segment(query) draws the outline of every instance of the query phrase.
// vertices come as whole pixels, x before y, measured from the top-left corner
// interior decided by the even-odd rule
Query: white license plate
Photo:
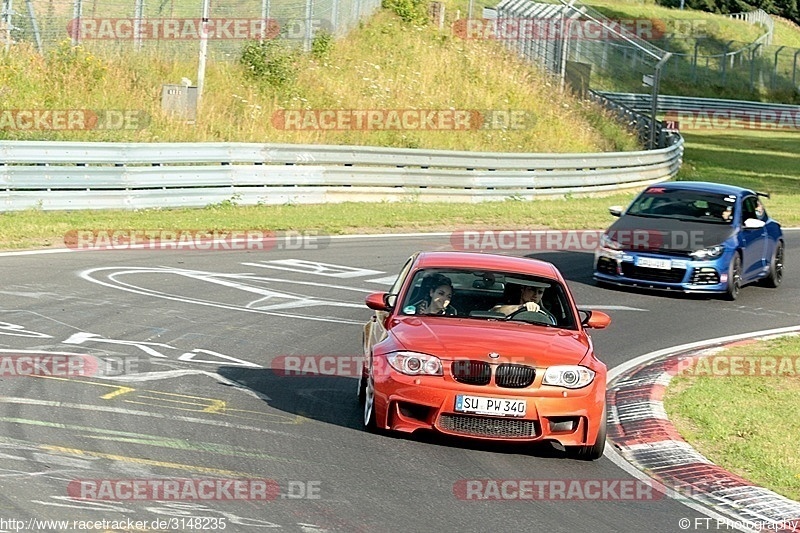
[[[666,270],[670,270],[672,266],[671,260],[662,259],[658,259],[643,257],[637,257],[636,265],[640,267],[660,269]]]
[[[521,417],[526,415],[526,401],[517,399],[492,398],[463,395],[456,396],[455,411],[479,414],[486,414],[504,416],[516,416]]]

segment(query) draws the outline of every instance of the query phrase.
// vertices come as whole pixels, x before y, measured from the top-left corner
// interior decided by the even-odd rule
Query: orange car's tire
[[[365,381],[364,392],[364,400],[363,404],[364,408],[363,417],[363,425],[366,430],[372,432],[376,431],[377,426],[376,424],[376,420],[374,400],[374,383],[371,376],[367,376],[363,381]]]
[[[604,405],[600,426],[595,443],[589,446],[571,446],[566,448],[568,455],[572,458],[580,460],[591,461],[596,460],[602,457],[604,451],[607,432],[607,422],[606,409]]]

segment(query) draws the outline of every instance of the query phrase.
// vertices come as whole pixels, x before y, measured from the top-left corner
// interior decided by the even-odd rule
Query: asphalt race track
[[[368,434],[361,429],[361,411],[356,401],[356,378],[346,374],[355,364],[343,364],[339,376],[293,377],[271,370],[281,356],[336,356],[346,363],[361,354],[361,326],[372,314],[363,304],[366,294],[386,289],[409,254],[419,249],[450,249],[447,235],[332,239],[329,246],[319,250],[252,252],[222,251],[124,251],[0,254],[0,355],[80,354],[99,364],[106,375],[20,377],[5,370],[0,378],[0,473],[2,480],[0,531],[212,531],[339,532],[488,532],[520,531],[663,532],[729,530],[679,501],[663,497],[529,500],[466,500],[460,487],[470,480],[600,480],[629,482],[635,479],[605,458],[595,462],[574,462],[549,445],[533,447],[479,445],[427,435],[411,438]],[[788,231],[785,279],[781,289],[747,286],[735,303],[712,298],[598,288],[591,282],[591,253],[545,252],[530,255],[554,262],[567,278],[581,308],[603,309],[614,318],[610,329],[593,332],[596,351],[610,369],[641,354],[674,345],[733,334],[800,324],[800,231]],[[193,480],[249,479],[251,488],[267,486],[274,499],[232,499],[224,490],[212,499],[156,499],[111,497],[99,490],[96,499],[80,499],[75,486],[103,487],[101,480]],[[679,527],[681,517],[690,519],[690,529]],[[69,524],[46,524],[45,520],[66,520]]]

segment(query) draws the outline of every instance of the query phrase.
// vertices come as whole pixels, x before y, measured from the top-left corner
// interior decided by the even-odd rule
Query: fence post
[[[699,40],[695,40],[694,50],[692,64],[691,74],[693,83],[697,81],[697,65],[699,49]]]
[[[334,35],[338,35],[338,18],[339,4],[339,0],[333,0],[332,4],[331,13],[331,31]]]
[[[796,78],[797,71],[798,55],[800,55],[800,48],[795,53],[793,59],[792,83],[794,90],[800,90],[797,83]]]
[[[29,15],[30,20],[38,50],[40,55],[44,55],[42,41],[40,32],[36,18],[35,12],[32,0],[26,0],[26,3]]]
[[[12,4],[12,0],[3,0],[2,21],[4,25],[5,37],[5,52],[8,53],[10,49],[11,45],[12,17],[13,8]]]
[[[202,9],[201,29],[197,77],[197,100],[196,105],[199,114],[201,100],[203,93],[207,57],[208,37],[208,25],[210,13],[209,0],[203,0]]]
[[[313,37],[313,0],[306,0],[305,26],[304,43],[304,50],[307,52],[311,50],[312,41]]]
[[[73,32],[72,39],[72,43],[71,43],[73,47],[80,45],[80,30],[81,26],[82,6],[82,0],[73,0],[73,22],[76,28]]]
[[[655,66],[652,94],[651,111],[650,137],[649,144],[650,149],[656,149],[656,143],[655,136],[658,123],[657,119],[658,105],[658,98],[660,86],[661,72],[662,68],[670,58],[672,54],[668,52],[658,62]]]
[[[727,65],[728,55],[731,44],[735,41],[731,40],[725,44],[723,53],[722,58],[722,84],[725,85],[726,81]]]
[[[777,81],[778,77],[778,61],[780,52],[786,47],[781,45],[775,53],[775,56],[773,74],[771,87],[774,91]]]
[[[142,46],[142,22],[144,10],[144,0],[136,0],[133,25],[134,47],[134,51],[140,51]]]
[[[259,39],[260,42],[263,42],[266,36],[269,26],[270,0],[262,0],[261,7],[261,29]]]
[[[750,87],[751,91],[755,89],[754,81],[755,75],[755,58],[757,50],[763,45],[759,43],[754,46],[751,50],[750,59]]]

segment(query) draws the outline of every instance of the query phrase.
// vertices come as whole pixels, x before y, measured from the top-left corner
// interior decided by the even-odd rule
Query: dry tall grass
[[[295,82],[278,89],[248,77],[239,62],[210,60],[197,124],[190,126],[161,113],[161,84],[177,83],[184,77],[196,79],[196,57],[110,52],[93,43],[72,50],[67,42],[43,59],[31,49],[15,48],[14,53],[0,56],[0,99],[3,109],[133,109],[145,111],[152,120],[142,129],[75,131],[50,131],[0,128],[0,138],[26,139],[117,141],[222,141],[342,144],[510,152],[588,152],[638,149],[634,135],[610,121],[601,109],[560,92],[557,81],[515,58],[494,42],[455,39],[449,30],[409,26],[390,13],[381,10],[373,19],[334,44],[328,55],[318,58],[299,53],[294,59]],[[287,131],[274,127],[272,114],[281,109],[409,109],[522,110],[536,119],[522,129],[484,129],[464,131],[373,130]]]

